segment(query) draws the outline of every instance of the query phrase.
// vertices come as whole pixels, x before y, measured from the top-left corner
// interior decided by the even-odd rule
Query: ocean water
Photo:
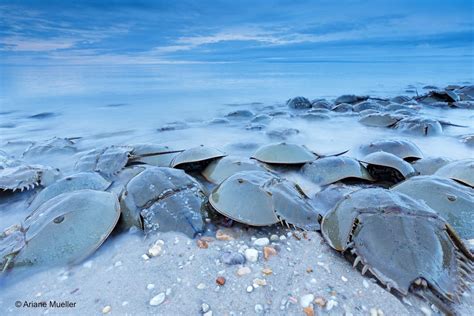
[[[0,134],[3,141],[24,138],[40,139],[55,136],[69,137],[128,130],[143,133],[168,122],[178,121],[209,120],[234,104],[258,102],[268,105],[284,103],[288,98],[301,95],[311,98],[333,98],[346,93],[367,94],[381,96],[390,96],[402,94],[411,95],[406,89],[416,87],[419,94],[423,92],[422,86],[429,84],[442,87],[448,84],[463,84],[473,81],[474,67],[471,57],[453,59],[440,57],[428,60],[422,59],[390,61],[378,60],[337,61],[279,62],[208,63],[196,64],[132,65],[87,65],[50,65],[0,66]],[[41,113],[50,113],[49,117],[42,119],[32,119],[28,117]]]

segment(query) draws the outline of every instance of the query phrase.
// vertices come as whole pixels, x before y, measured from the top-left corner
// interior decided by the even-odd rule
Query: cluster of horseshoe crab
[[[284,225],[291,229],[319,231],[331,248],[341,253],[363,274],[370,274],[389,291],[404,296],[412,293],[433,303],[446,313],[451,313],[454,305],[473,283],[474,255],[467,242],[474,239],[474,159],[453,160],[441,157],[426,157],[416,143],[403,139],[381,139],[340,153],[326,154],[296,143],[272,143],[259,147],[251,157],[228,155],[219,149],[202,145],[187,149],[150,143],[102,147],[84,153],[78,152],[74,139],[56,138],[32,145],[17,159],[0,150],[0,187],[6,195],[17,195],[26,190],[33,193],[28,203],[29,215],[21,222],[0,232],[0,271],[4,273],[21,266],[77,263],[91,255],[111,234],[135,227],[147,235],[157,232],[179,231],[192,238],[203,234],[214,224],[235,222],[251,226]],[[287,101],[291,109],[312,109],[312,116],[324,115],[323,111],[313,111],[331,106],[331,111],[343,112],[349,109],[373,116],[384,101],[357,96],[341,96],[332,105],[322,100],[312,102],[300,97]],[[469,94],[473,91],[460,87],[417,97],[419,102],[442,102],[458,107],[471,101]],[[59,169],[31,163],[31,159],[49,155],[65,155],[76,160],[72,171],[63,176]],[[399,104],[407,108],[413,100],[398,97],[389,101],[388,105]],[[229,118],[254,116],[242,110],[228,116]],[[259,115],[252,120],[262,124],[271,116]],[[289,177],[289,173],[298,175],[302,182]],[[308,186],[318,188],[317,194],[311,193]]]

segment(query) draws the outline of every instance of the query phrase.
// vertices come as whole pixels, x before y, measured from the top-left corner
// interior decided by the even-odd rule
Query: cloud
[[[29,51],[40,52],[55,51],[53,50],[72,48],[76,44],[77,40],[73,39],[60,38],[46,39],[37,39],[17,37],[9,37],[0,39],[0,44],[4,46],[0,50],[13,51]]]

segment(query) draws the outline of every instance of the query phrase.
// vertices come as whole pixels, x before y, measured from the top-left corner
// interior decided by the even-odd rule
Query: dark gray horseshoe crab
[[[322,235],[331,247],[341,252],[350,253],[354,258],[353,267],[362,266],[362,275],[368,271],[389,290],[394,290],[405,296],[411,291],[433,303],[448,314],[452,312],[450,304],[459,299],[459,295],[463,293],[473,279],[474,257],[448,223],[428,207],[403,194],[383,189],[364,189],[350,193],[322,218],[321,229]]]

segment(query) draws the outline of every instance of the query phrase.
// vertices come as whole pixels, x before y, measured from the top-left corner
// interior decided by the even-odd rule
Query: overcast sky
[[[426,1],[383,1],[379,0],[363,1],[352,0],[344,1],[297,1],[293,0],[277,1],[110,1],[0,1],[0,62],[4,64],[96,64],[201,63],[230,62],[288,62],[330,60],[377,60],[432,57],[455,58],[473,58],[474,6],[472,0]]]

